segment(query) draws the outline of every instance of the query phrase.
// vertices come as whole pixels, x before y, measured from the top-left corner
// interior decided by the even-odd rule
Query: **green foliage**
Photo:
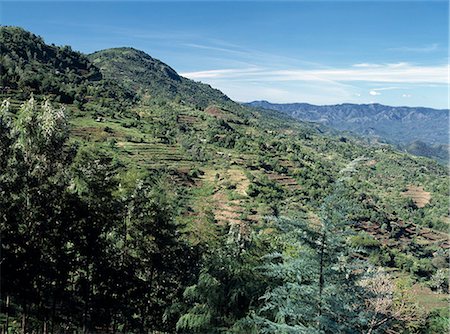
[[[22,98],[26,97],[33,92],[37,94],[50,95],[57,101],[63,103],[76,103],[80,108],[89,107],[89,102],[93,99],[101,99],[101,107],[111,107],[116,110],[123,110],[124,106],[129,106],[135,101],[136,97],[134,93],[116,82],[107,79],[103,79],[99,69],[93,65],[85,55],[74,51],[68,46],[59,47],[45,44],[43,39],[18,27],[1,26],[0,31],[0,67],[2,90],[9,92],[16,92]]]
[[[351,246],[356,248],[361,247],[372,248],[376,248],[380,246],[380,242],[373,237],[369,235],[358,235],[351,237],[350,242]]]
[[[449,332],[450,328],[450,316],[448,308],[443,308],[441,309],[437,309],[431,312],[428,316],[426,321],[425,328],[420,332],[426,334],[444,334]]]
[[[430,287],[435,290],[439,293],[448,293],[449,291],[449,276],[450,270],[447,268],[441,268],[436,271],[433,275],[430,280]]]
[[[253,322],[261,333],[274,333],[278,332],[289,333],[337,333],[354,332],[364,325],[364,320],[367,315],[360,298],[363,294],[362,289],[357,283],[360,275],[364,272],[363,267],[352,256],[352,251],[346,242],[345,211],[346,194],[339,184],[333,195],[326,199],[321,211],[321,226],[317,228],[302,220],[274,219],[274,225],[283,232],[284,240],[284,249],[280,252],[273,253],[265,257],[267,262],[261,269],[271,282],[267,291],[262,297],[262,304],[248,321]]]
[[[15,120],[2,129],[2,135],[10,140],[9,149],[2,152],[2,162],[0,177],[0,191],[2,195],[0,202],[1,221],[0,226],[2,254],[2,291],[7,295],[15,298],[14,302],[21,306],[24,311],[30,307],[30,303],[36,303],[43,298],[60,299],[65,288],[64,283],[70,274],[72,261],[70,254],[70,225],[66,218],[72,212],[67,206],[71,195],[65,190],[71,185],[65,166],[72,156],[71,151],[66,149],[67,127],[63,111],[54,109],[46,101],[41,107],[32,99],[23,105]],[[49,317],[50,311],[47,307],[40,311],[39,317]],[[1,120],[5,119],[8,114],[7,108],[2,108]]]
[[[101,68],[105,78],[115,81],[119,81],[128,89],[135,91],[139,91],[142,96],[150,94],[155,103],[165,103],[168,101],[173,100],[192,105],[202,110],[212,103],[232,104],[231,100],[219,91],[212,88],[208,85],[195,82],[180,76],[171,68],[167,65],[141,51],[131,48],[116,48],[95,52],[88,57],[97,67]]]
[[[251,197],[255,198],[259,201],[268,205],[272,211],[271,214],[273,215],[277,215],[280,202],[284,197],[284,191],[280,185],[270,180],[268,177],[264,176],[255,180],[249,185],[247,193]]]
[[[98,327],[121,326],[131,332],[152,329],[168,330],[174,326],[174,320],[163,322],[165,309],[178,297],[196,273],[197,252],[184,241],[174,218],[176,199],[168,195],[169,186],[149,177],[137,183],[131,193],[120,187],[118,172],[122,165],[104,151],[94,147],[85,147],[78,150],[67,146],[68,129],[63,109],[54,109],[47,101],[40,106],[32,99],[25,103],[14,120],[9,122],[6,103],[2,108],[0,117],[3,137],[10,141],[10,145],[1,150],[3,161],[1,166],[0,189],[2,196],[0,200],[2,247],[2,290],[16,306],[12,315],[21,314],[26,320],[32,315],[31,320],[22,322],[22,332],[33,332],[43,323],[49,324],[57,331],[81,328],[87,333]]]
[[[179,319],[177,323],[177,329],[184,333],[212,333],[235,332],[240,333],[241,320],[245,318],[251,306],[258,303],[257,297],[262,293],[265,286],[265,279],[256,269],[260,262],[259,253],[267,247],[267,242],[263,238],[254,240],[249,244],[242,246],[236,237],[231,234],[228,240],[210,253],[206,253],[197,283],[187,288],[184,293],[184,300],[188,307],[186,311]]]

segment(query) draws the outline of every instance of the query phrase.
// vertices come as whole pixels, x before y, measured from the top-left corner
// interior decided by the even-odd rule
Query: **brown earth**
[[[289,176],[276,173],[270,173],[266,175],[270,180],[274,181],[286,188],[290,190],[294,190],[302,188],[300,186],[295,179]]]
[[[423,188],[424,187],[411,185],[407,187],[407,191],[406,191],[401,194],[405,197],[411,198],[418,208],[422,208],[426,206],[430,201],[431,200],[431,196],[430,192],[426,192]]]
[[[205,109],[205,111],[206,113],[218,118],[223,118],[224,116],[224,114],[222,110],[217,107],[213,106],[210,106]]]

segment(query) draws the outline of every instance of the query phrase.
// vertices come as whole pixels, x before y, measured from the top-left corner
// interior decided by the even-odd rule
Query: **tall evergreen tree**
[[[257,297],[263,293],[265,285],[265,277],[255,269],[260,265],[260,254],[266,250],[268,246],[267,240],[259,238],[246,243],[242,243],[242,236],[235,231],[240,226],[231,226],[229,235],[223,237],[223,243],[216,248],[204,254],[201,271],[196,283],[188,287],[184,292],[185,303],[189,306],[177,323],[177,330],[183,333],[226,333],[230,332],[241,333],[247,333],[247,326],[241,326],[241,320],[246,317],[250,308],[258,302]]]
[[[320,224],[316,226],[306,220],[293,220],[285,218],[274,219],[273,222],[283,234],[285,244],[282,250],[266,256],[267,263],[262,269],[271,282],[267,291],[262,297],[262,304],[256,311],[249,322],[258,333],[356,333],[366,317],[361,297],[363,288],[357,283],[365,269],[354,255],[353,251],[347,243],[348,225],[346,218],[346,208],[350,205],[344,184],[340,182],[335,187],[335,192],[325,200],[320,211]]]

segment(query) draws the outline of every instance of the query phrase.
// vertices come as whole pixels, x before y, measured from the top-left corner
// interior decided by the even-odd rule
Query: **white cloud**
[[[295,102],[306,102],[316,104],[354,103],[368,103],[367,99],[376,99],[380,102],[396,105],[398,99],[418,105],[425,105],[433,107],[443,107],[438,102],[430,99],[420,101],[416,95],[407,96],[416,89],[431,87],[441,90],[446,89],[449,65],[427,66],[402,62],[393,64],[360,64],[337,68],[325,68],[321,66],[309,66],[284,69],[275,69],[270,66],[259,66],[253,65],[182,73],[183,76],[197,80],[203,81],[221,90],[235,100],[240,101],[248,101],[262,99],[280,103]],[[397,95],[382,93],[391,90],[399,90]]]
[[[403,99],[404,98],[409,98],[413,96],[410,94],[402,94]]]
[[[197,80],[201,79],[220,78],[238,78],[246,76],[251,75],[260,71],[260,69],[256,68],[247,68],[243,69],[225,69],[211,70],[191,72],[181,73],[179,74],[191,79]]]
[[[379,64],[367,63],[356,63],[358,64],[354,64],[353,67],[360,68],[370,68],[377,67],[381,67],[383,66]]]
[[[251,68],[207,70],[203,71],[181,73],[181,75],[198,80],[212,78],[235,79],[253,81],[269,81],[273,82],[290,81],[346,82],[357,81],[364,82],[409,83],[448,84],[447,74],[449,70],[450,66],[446,64],[438,66],[421,66],[403,62],[391,64],[356,64],[346,68],[322,69],[297,69],[275,70],[255,67]]]
[[[232,54],[240,55],[245,56],[247,53],[243,51],[239,50],[229,47],[223,47],[207,45],[200,44],[194,43],[185,43],[184,46],[197,49],[209,50],[211,51],[224,52]]]
[[[394,87],[384,87],[371,89],[374,91],[381,91],[392,90],[405,89],[402,87],[392,86]]]

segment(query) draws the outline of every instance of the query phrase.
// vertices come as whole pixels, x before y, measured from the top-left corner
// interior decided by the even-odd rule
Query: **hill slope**
[[[296,105],[281,107],[287,111],[282,114],[245,107],[234,102],[221,92],[206,85],[179,76],[171,67],[141,51],[130,48],[107,49],[86,56],[67,47],[49,46],[42,39],[20,28],[0,27],[2,59],[13,59],[4,76],[13,87],[13,92],[1,94],[19,100],[33,91],[38,99],[50,95],[59,96],[40,82],[37,88],[25,82],[14,87],[14,74],[29,70],[29,77],[47,75],[63,88],[65,84],[78,90],[84,104],[77,103],[78,99],[65,101],[71,118],[73,139],[103,147],[112,151],[129,164],[144,169],[169,169],[177,172],[201,168],[209,175],[220,170],[236,169],[249,174],[244,179],[244,184],[253,179],[261,188],[268,179],[269,184],[282,186],[278,200],[262,194],[261,189],[252,196],[246,195],[246,205],[260,201],[260,210],[251,209],[260,215],[287,210],[296,201],[307,210],[312,210],[326,194],[328,186],[339,177],[339,171],[357,158],[363,156],[377,164],[381,163],[394,174],[401,173],[391,195],[380,183],[375,171],[369,180],[375,187],[377,195],[386,204],[413,180],[410,176],[419,173],[424,180],[437,182],[446,171],[427,160],[419,159],[393,151],[390,147],[363,144],[359,139],[329,131],[311,123],[293,122]],[[356,123],[362,123],[362,112],[358,106],[349,105],[330,119],[342,119],[343,115],[353,115]],[[383,106],[373,105],[369,111],[379,119],[396,118],[380,111]],[[442,215],[426,221],[427,226],[442,226]],[[117,113],[113,103],[122,103],[127,113]],[[108,95],[113,107],[109,107],[101,93]],[[406,220],[416,214],[405,212],[401,213]],[[251,104],[268,108],[267,101]],[[86,96],[95,89],[100,92],[98,96]],[[442,199],[434,203],[443,212]],[[397,170],[398,165],[410,166],[404,171]],[[429,176],[420,169],[426,165]],[[230,174],[240,179],[235,171]],[[410,111],[411,119],[416,114]],[[311,111],[311,115],[319,115]]]
[[[46,44],[43,39],[19,27],[0,26],[0,65],[1,81],[3,93],[10,93],[15,96],[24,98],[31,93],[52,95],[55,100],[65,103],[76,103],[80,105],[88,104],[92,99],[102,99],[104,105],[115,109],[124,108],[132,104],[136,97],[134,93],[116,82],[104,78],[97,67],[93,66],[87,57],[79,52],[73,51],[70,46],[58,46]]]
[[[119,81],[123,84],[132,89],[149,98],[175,99],[194,105],[199,108],[206,108],[209,104],[220,103],[231,103],[230,99],[220,91],[212,88],[208,85],[196,82],[178,75],[171,67],[141,51],[131,48],[116,48],[99,51],[89,55],[89,59],[100,69],[105,78]]]
[[[3,94],[8,93],[12,96],[24,98],[31,93],[40,94],[51,94],[57,102],[75,103],[85,109],[99,112],[99,105],[104,112],[114,112],[126,109],[140,100],[144,103],[150,101],[159,103],[175,100],[180,103],[203,109],[210,105],[219,104],[235,110],[242,110],[241,106],[231,100],[221,92],[207,85],[179,76],[171,67],[141,51],[130,48],[118,48],[99,51],[87,56],[79,52],[74,51],[68,46],[47,45],[42,38],[18,27],[0,26],[0,69]],[[97,100],[95,107],[89,102]]]

